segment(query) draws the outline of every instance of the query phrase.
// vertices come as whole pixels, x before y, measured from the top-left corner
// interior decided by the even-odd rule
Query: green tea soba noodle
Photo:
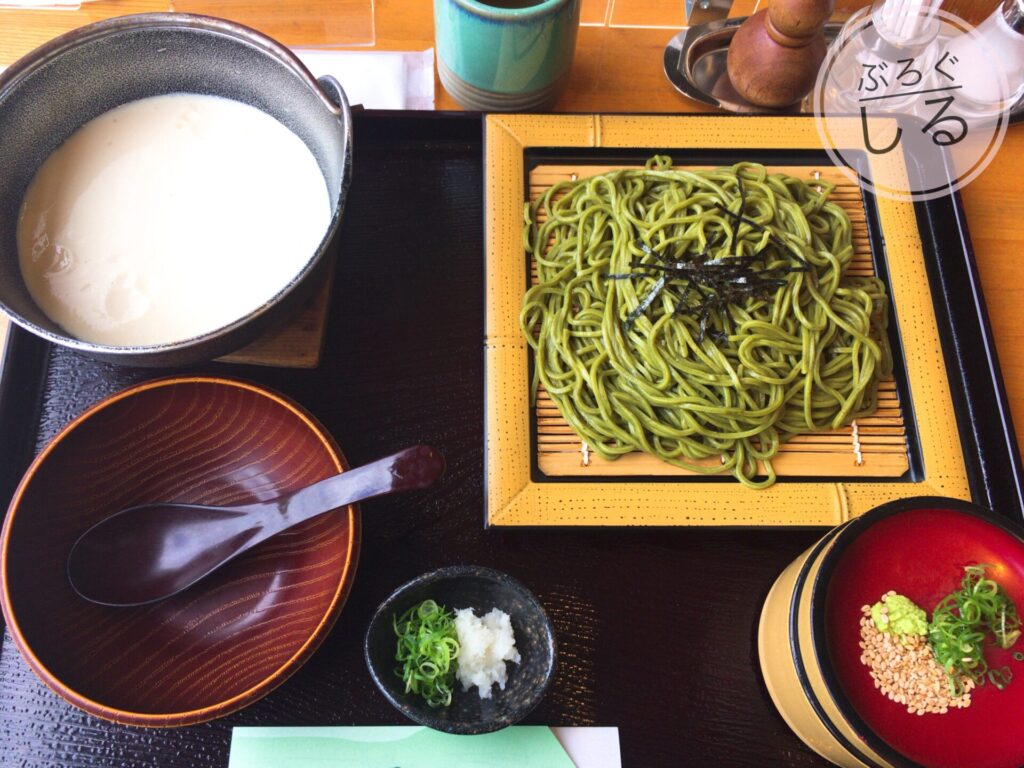
[[[794,435],[842,427],[875,411],[879,380],[892,370],[886,332],[888,299],[880,279],[844,275],[853,254],[850,220],[842,208],[827,199],[834,186],[824,181],[809,183],[748,163],[710,171],[676,170],[667,157],[654,157],[643,170],[621,170],[553,186],[526,208],[525,247],[536,263],[538,279],[525,295],[519,322],[533,351],[533,388],[543,385],[568,423],[590,449],[608,460],[639,449],[678,466],[704,473],[731,472],[745,485],[760,489],[776,481],[771,462],[781,443]],[[695,463],[712,456],[721,463]]]

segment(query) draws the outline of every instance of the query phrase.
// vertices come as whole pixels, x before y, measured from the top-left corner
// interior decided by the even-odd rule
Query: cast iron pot
[[[288,49],[254,30],[220,19],[193,15],[160,13],[118,17],[74,30],[36,49],[0,75],[0,281],[0,306],[17,324],[43,338],[111,362],[147,366],[185,365],[225,354],[258,337],[267,327],[300,305],[329,274],[328,246],[340,222],[351,172],[351,114],[343,90],[332,77],[315,79]],[[17,260],[16,219],[27,187],[41,163],[76,129],[98,115],[129,101],[172,92],[188,92],[220,96],[251,104],[274,117],[300,137],[313,153],[325,178],[332,207],[332,220],[321,242],[301,271],[267,303],[219,330],[181,341],[148,346],[108,346],[75,339],[50,320],[35,304],[23,282]]]

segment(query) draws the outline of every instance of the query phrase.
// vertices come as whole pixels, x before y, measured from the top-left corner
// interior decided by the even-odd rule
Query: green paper
[[[387,727],[240,727],[233,730],[228,768],[410,768],[575,768],[573,763],[549,728],[545,726],[517,726],[482,735],[455,735],[443,733],[421,726]]]

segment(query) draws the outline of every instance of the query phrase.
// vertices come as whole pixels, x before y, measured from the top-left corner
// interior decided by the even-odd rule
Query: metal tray
[[[790,108],[774,110],[752,105],[737,94],[729,81],[726,64],[728,47],[736,30],[748,17],[736,17],[685,28],[675,35],[666,46],[663,59],[664,72],[672,84],[684,97],[737,114],[808,114],[813,111],[808,97]],[[843,23],[829,22],[824,27],[826,42],[831,43],[843,28]],[[1010,111],[1010,124],[1024,120],[1024,96]]]

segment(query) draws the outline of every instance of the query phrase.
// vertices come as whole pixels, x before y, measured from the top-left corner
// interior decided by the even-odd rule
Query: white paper
[[[400,753],[404,758],[408,753],[406,739],[419,735],[426,730],[423,726],[377,726],[241,727],[233,728],[230,764],[270,764],[274,760],[283,768],[282,758],[289,764],[322,765],[331,758],[331,742],[337,743],[342,750],[333,756],[352,766],[352,748],[360,742],[379,744],[390,742],[403,742],[393,751],[396,760]],[[549,727],[551,732],[569,760],[577,768],[621,768],[618,728],[613,727]],[[262,750],[259,745],[273,739],[286,739],[299,741],[285,749],[284,753],[270,757],[270,748]],[[462,746],[473,751],[467,740],[480,738],[485,740],[494,736],[468,737],[429,733],[434,738],[429,742],[437,746],[439,738],[445,744],[464,739]],[[543,726],[513,726],[505,735],[505,749],[509,740],[516,741],[515,730],[526,730],[534,737]],[[382,756],[377,750],[373,763],[379,766]],[[430,764],[436,764],[438,755],[431,755]],[[529,764],[536,764],[537,757],[535,753]],[[482,764],[479,755],[472,765]],[[545,741],[545,749],[555,748]]]
[[[295,53],[316,77],[331,75],[337,79],[344,89],[350,104],[359,104],[368,109],[401,109],[433,110],[435,101],[434,86],[434,52],[432,48],[421,52],[328,50],[320,49],[293,49]]]
[[[621,759],[618,732],[617,727],[550,727],[553,733],[578,768],[621,768]]]

